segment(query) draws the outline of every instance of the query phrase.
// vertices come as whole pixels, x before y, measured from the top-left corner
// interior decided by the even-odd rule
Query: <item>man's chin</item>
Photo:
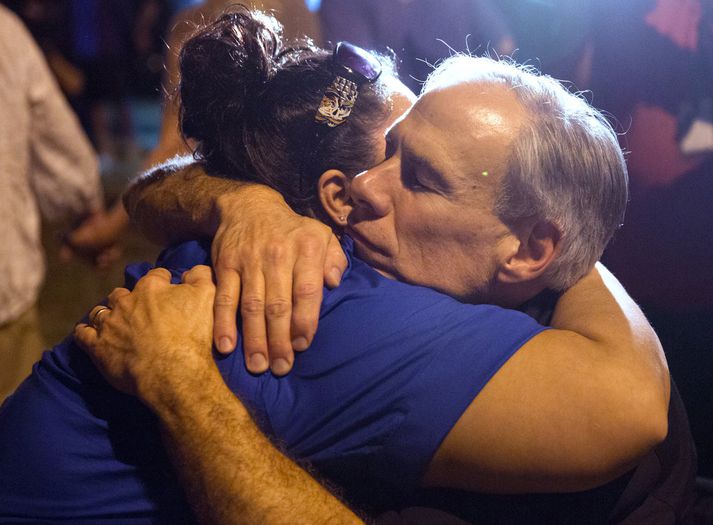
[[[348,233],[353,238],[356,255],[376,271],[387,278],[394,280],[398,280],[390,259],[385,252],[374,245],[355,232]]]

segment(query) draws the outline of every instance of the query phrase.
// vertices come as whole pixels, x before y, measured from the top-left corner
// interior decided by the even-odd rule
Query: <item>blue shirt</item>
[[[520,346],[545,328],[524,314],[488,305],[465,305],[437,292],[387,279],[353,256],[351,241],[343,243],[350,264],[339,287],[325,292],[317,335],[308,351],[297,356],[292,373],[279,379],[269,373],[253,376],[245,368],[241,346],[232,354],[216,361],[227,384],[253,412],[262,429],[279,440],[293,457],[309,461],[326,477],[343,487],[349,502],[380,510],[409,498],[418,488],[420,478],[440,443],[485,384]],[[110,389],[85,355],[68,338],[43,356],[30,377],[0,409],[0,523],[14,522],[11,518],[72,519],[75,523],[178,523],[192,519],[160,442],[154,417],[138,401]],[[164,251],[156,264],[170,269],[176,283],[185,270],[197,264],[209,264],[209,247],[190,241]],[[127,267],[126,284],[129,288],[153,266],[145,263]]]

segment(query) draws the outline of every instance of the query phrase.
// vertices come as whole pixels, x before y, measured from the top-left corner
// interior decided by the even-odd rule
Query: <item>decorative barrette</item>
[[[333,65],[336,77],[326,89],[315,116],[315,121],[333,128],[343,124],[350,115],[358,97],[359,87],[365,83],[373,83],[381,73],[381,63],[367,51],[361,48],[345,42],[340,42],[336,45],[333,55]]]

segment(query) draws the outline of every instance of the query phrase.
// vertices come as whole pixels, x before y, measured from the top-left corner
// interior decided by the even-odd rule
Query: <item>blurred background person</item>
[[[0,99],[2,103],[2,117],[0,121],[0,238],[0,388],[0,401],[5,398],[30,371],[32,365],[40,356],[43,344],[35,303],[43,280],[45,264],[41,242],[40,213],[50,220],[56,220],[68,215],[76,217],[103,211],[103,200],[95,155],[77,120],[59,89],[38,47],[19,19],[0,5]]]

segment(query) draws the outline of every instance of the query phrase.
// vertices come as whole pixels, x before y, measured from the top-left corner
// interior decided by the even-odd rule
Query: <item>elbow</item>
[[[635,467],[641,459],[664,441],[668,435],[669,425],[668,412],[669,402],[668,397],[644,395],[630,405],[628,414],[621,414],[627,421],[622,421],[622,428],[627,430],[620,437],[619,443],[623,446],[618,447],[621,454],[619,461],[622,471]]]
[[[594,452],[588,456],[582,456],[583,463],[578,465],[577,473],[574,477],[575,481],[564,488],[565,491],[589,490],[610,482],[635,469],[648,454],[665,440],[668,434],[668,419],[667,410],[663,411],[657,406],[649,411],[638,411],[636,416],[628,415],[626,421],[621,421],[618,431],[608,436],[606,445],[599,444]]]
[[[669,421],[668,417],[669,399],[664,400],[659,400],[652,402],[650,407],[645,410],[643,420],[640,424],[640,433],[643,455],[663,442],[667,438],[669,427]]]
[[[622,435],[622,439],[628,443],[632,458],[640,459],[665,440],[668,434],[669,428],[670,378],[665,359],[656,338],[653,346],[657,349],[648,367],[641,366],[634,368],[633,373],[617,376],[618,396],[620,400],[627,400],[627,403],[620,403],[619,421],[623,429],[627,430],[628,436]]]
[[[651,391],[639,393],[629,396],[629,402],[620,404],[618,409],[610,412],[611,417],[607,426],[608,430],[605,434],[600,434],[597,440],[599,444],[593,443],[593,453],[583,471],[592,475],[583,477],[585,488],[592,488],[613,480],[637,467],[642,460],[655,448],[665,441],[668,435],[669,427],[668,409],[669,405],[668,396],[663,396]]]
[[[650,380],[649,383],[640,387],[637,406],[638,414],[633,420],[638,421],[638,425],[641,439],[642,447],[646,453],[664,441],[668,435],[669,425],[670,383],[670,378],[667,368],[661,368],[656,375],[654,380]]]

